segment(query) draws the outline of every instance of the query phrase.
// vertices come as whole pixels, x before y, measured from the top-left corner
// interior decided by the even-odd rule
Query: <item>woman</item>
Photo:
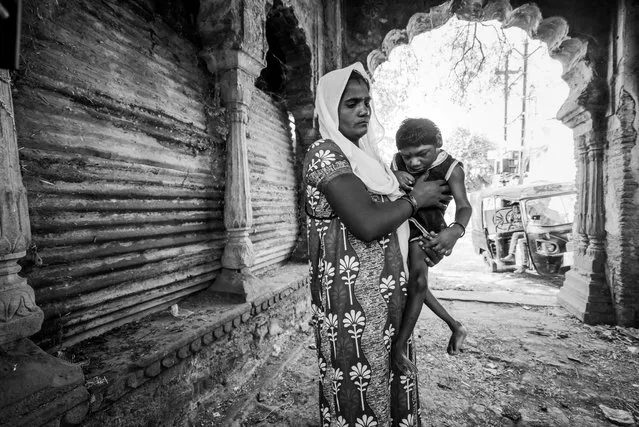
[[[419,425],[419,407],[417,379],[399,375],[391,371],[389,353],[392,341],[400,325],[406,298],[408,235],[407,220],[417,208],[442,206],[443,194],[447,189],[443,181],[427,183],[419,179],[408,197],[403,195],[393,174],[379,159],[376,147],[384,133],[372,110],[368,79],[362,65],[358,63],[327,74],[320,79],[317,89],[316,108],[322,139],[312,144],[305,157],[303,171],[306,188],[306,202],[313,316],[320,374],[320,414],[323,425],[354,426],[400,426]],[[428,250],[430,266],[440,260],[435,253]],[[414,351],[410,347],[408,353],[414,362]]]

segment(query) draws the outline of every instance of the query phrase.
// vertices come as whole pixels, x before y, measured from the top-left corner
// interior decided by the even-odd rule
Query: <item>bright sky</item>
[[[516,72],[510,75],[511,87],[508,108],[508,141],[504,141],[504,80],[494,72],[504,69],[504,61],[499,59],[502,48],[498,43],[501,26],[497,21],[477,25],[477,38],[482,42],[485,57],[484,68],[469,87],[467,99],[462,104],[455,102],[453,65],[459,60],[461,50],[453,52],[451,43],[461,34],[466,37],[466,23],[453,18],[444,26],[416,37],[411,44],[393,49],[388,61],[379,66],[374,75],[374,98],[380,118],[386,130],[386,145],[381,151],[386,156],[394,150],[393,137],[402,119],[406,117],[428,117],[437,123],[442,130],[444,141],[456,126],[462,125],[493,140],[503,150],[518,150],[521,143],[522,80],[524,41],[527,37],[525,32],[517,28],[504,29],[501,37],[515,50],[510,57],[509,69]],[[569,94],[568,86],[561,78],[562,68],[560,63],[550,58],[544,43],[529,39],[528,84],[526,138],[526,147],[531,157],[531,169],[528,181],[543,179],[552,180],[574,180],[575,174],[572,132],[554,117]],[[387,94],[382,100],[375,92],[384,90],[390,92],[398,90],[397,100]]]

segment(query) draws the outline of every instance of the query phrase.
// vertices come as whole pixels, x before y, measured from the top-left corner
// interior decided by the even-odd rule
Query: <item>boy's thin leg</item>
[[[466,328],[458,321],[456,321],[440,303],[428,288],[424,300],[424,302],[434,313],[448,325],[452,332],[452,334],[447,347],[447,352],[452,355],[458,354],[465,339],[468,333]]]
[[[412,375],[416,374],[417,368],[407,357],[407,344],[416,324],[422,309],[422,303],[426,297],[427,292],[427,275],[428,267],[421,256],[422,252],[418,242],[410,242],[408,265],[409,263],[409,280],[407,284],[407,301],[399,330],[396,338],[393,342],[391,358],[394,367],[402,373],[406,375]]]

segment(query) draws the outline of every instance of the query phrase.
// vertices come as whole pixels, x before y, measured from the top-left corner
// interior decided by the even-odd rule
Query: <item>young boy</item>
[[[393,159],[391,167],[404,191],[410,192],[416,179],[425,175],[427,180],[446,180],[456,204],[455,221],[447,226],[444,217],[445,210],[436,208],[420,209],[410,221],[410,233],[408,299],[400,329],[392,350],[392,362],[403,372],[410,374],[416,373],[416,367],[406,356],[407,343],[420,314],[423,302],[450,327],[452,334],[446,351],[453,355],[458,353],[467,334],[466,328],[446,311],[428,288],[427,276],[429,270],[418,242],[422,235],[431,240],[436,240],[437,244],[432,248],[442,255],[449,255],[458,239],[465,234],[465,229],[471,217],[472,209],[466,194],[464,166],[443,150],[441,132],[431,120],[410,118],[403,121],[396,134],[396,145],[398,150]]]

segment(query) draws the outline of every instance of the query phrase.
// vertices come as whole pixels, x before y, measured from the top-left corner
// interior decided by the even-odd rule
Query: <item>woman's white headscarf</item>
[[[384,135],[384,130],[377,118],[371,102],[371,114],[367,133],[359,141],[359,147],[345,137],[339,130],[339,122],[338,109],[340,100],[352,72],[356,71],[371,84],[368,76],[362,64],[358,62],[347,67],[330,72],[320,78],[317,88],[315,108],[315,114],[318,118],[320,134],[323,138],[332,140],[338,145],[350,163],[354,173],[365,185],[371,193],[389,196],[390,200],[395,200],[403,195],[396,178],[388,166],[384,164],[379,155],[377,145],[382,139]],[[409,229],[407,220],[398,228],[397,233],[405,269],[407,273],[407,261]]]

